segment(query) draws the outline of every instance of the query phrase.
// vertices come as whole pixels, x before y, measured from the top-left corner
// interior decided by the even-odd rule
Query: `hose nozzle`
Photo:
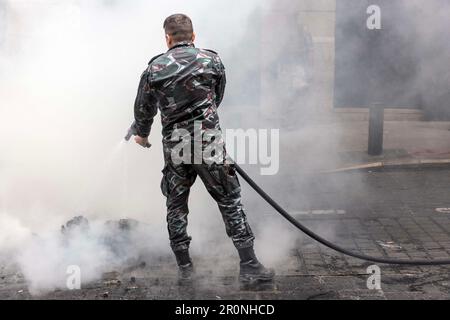
[[[136,128],[136,124],[134,121],[128,130],[127,134],[124,138],[126,142],[130,141],[131,138],[137,134]]]

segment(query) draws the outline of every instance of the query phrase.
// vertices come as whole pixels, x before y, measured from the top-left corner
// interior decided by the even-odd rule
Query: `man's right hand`
[[[149,148],[151,147],[151,143],[150,145],[148,138],[144,138],[139,136],[135,136],[135,142],[139,145],[145,148]]]

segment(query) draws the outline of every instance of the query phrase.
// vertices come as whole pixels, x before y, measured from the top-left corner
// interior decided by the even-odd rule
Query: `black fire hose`
[[[254,181],[246,173],[240,166],[234,163],[236,170],[245,181],[269,204],[280,214],[287,220],[302,232],[323,245],[343,254],[359,259],[382,264],[403,265],[427,266],[450,265],[450,260],[401,260],[386,258],[379,258],[353,252],[339,246],[323,238],[306,227],[302,224],[285,210],[274,200]]]
[[[240,166],[234,163],[236,170],[245,181],[269,204],[288,221],[301,231],[310,237],[323,245],[343,254],[359,259],[382,264],[405,265],[420,265],[425,266],[450,265],[450,260],[401,260],[386,258],[378,258],[356,253],[341,247],[323,238],[309,229],[298,221],[285,210],[262,189],[257,183],[252,180]],[[125,138],[126,142],[130,140],[132,136],[136,134],[135,123],[132,124]]]

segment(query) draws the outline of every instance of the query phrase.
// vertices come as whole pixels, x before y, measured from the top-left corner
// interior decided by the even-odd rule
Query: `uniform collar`
[[[192,42],[188,41],[183,41],[185,42],[180,42],[178,43],[167,51],[170,51],[177,48],[184,47],[195,47],[195,46]]]

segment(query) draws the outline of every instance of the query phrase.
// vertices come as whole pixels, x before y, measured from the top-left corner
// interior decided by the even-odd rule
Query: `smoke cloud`
[[[162,25],[165,17],[176,12],[186,13],[193,19],[197,35],[197,46],[216,49],[226,62],[234,40],[245,37],[245,29],[241,26],[258,5],[258,1],[212,3],[205,1],[69,1],[0,1],[0,249],[2,260],[17,262],[34,292],[65,286],[64,278],[67,264],[81,264],[84,272],[83,281],[90,281],[118,264],[117,258],[101,240],[103,221],[133,218],[149,226],[143,231],[135,231],[143,248],[151,244],[154,252],[170,253],[165,218],[165,201],[159,189],[163,164],[159,120],[155,121],[151,141],[154,147],[149,152],[134,145],[120,142],[133,118],[132,108],[140,75],[150,58],[166,50]],[[192,215],[190,232],[195,237],[194,251],[216,236],[204,233],[212,225],[222,226],[220,214],[201,186],[197,186],[191,200]],[[69,243],[62,241],[59,227],[76,215],[84,215],[94,226],[88,235],[84,233],[72,235]],[[224,231],[218,241],[232,253],[232,245]],[[237,68],[240,62],[226,64],[230,69]]]
[[[340,148],[351,139],[342,128],[346,123],[332,124],[332,81],[329,77],[330,58],[321,46],[325,40],[311,30],[311,20],[294,14],[287,19],[280,12],[294,12],[303,8],[301,1],[279,1],[133,0],[78,0],[50,1],[0,0],[0,263],[17,264],[35,294],[65,286],[66,272],[69,264],[82,267],[84,283],[97,279],[105,272],[123,267],[140,259],[171,254],[166,228],[164,198],[160,191],[161,170],[163,166],[159,118],[155,122],[150,139],[153,146],[150,151],[120,141],[133,118],[132,108],[140,75],[150,58],[166,50],[162,25],[164,17],[181,11],[192,18],[197,36],[196,46],[218,50],[227,68],[229,85],[220,113],[223,128],[281,128],[281,171],[278,177],[257,178],[268,192],[291,210],[346,209],[325,207],[328,201],[314,202],[317,197],[310,189],[317,177],[302,174],[328,167],[337,162]],[[439,30],[448,30],[448,19],[433,19],[433,13],[449,17],[450,5],[436,0],[424,8],[423,1],[411,0],[405,10],[420,9],[426,22],[416,24],[414,53],[422,57],[415,77],[409,80],[418,92],[438,92],[427,96],[444,96],[449,71],[438,66],[449,63],[444,48],[449,44],[438,37]],[[192,245],[193,253],[221,258],[236,254],[225,232],[218,209],[201,184],[196,183],[190,198],[190,232],[194,239]],[[243,199],[250,222],[257,234],[256,248],[265,263],[278,265],[296,244],[298,233],[283,221],[262,219],[271,210],[244,185]],[[108,236],[112,229],[104,222],[123,218],[135,219],[143,223],[125,241],[112,246]],[[67,236],[59,230],[70,218],[82,215],[90,221],[89,229],[79,229]],[[328,228],[324,219],[320,229],[321,235],[331,239],[335,237],[334,228]],[[314,21],[314,27],[319,30],[327,29],[328,21]],[[438,42],[444,50],[431,49],[426,44]],[[259,171],[249,167],[249,173],[256,176]],[[332,185],[338,189],[341,181],[337,178]],[[116,253],[123,249],[129,249],[123,256]]]

